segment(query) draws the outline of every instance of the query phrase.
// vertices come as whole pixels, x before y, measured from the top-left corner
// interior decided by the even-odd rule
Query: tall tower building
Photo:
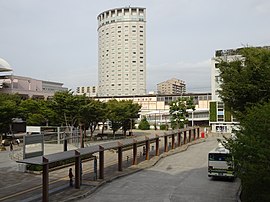
[[[135,95],[144,95],[146,92],[146,8],[130,7],[126,7],[124,8],[118,8],[105,11],[98,15],[98,58],[99,56],[98,65],[98,96],[112,96]]]

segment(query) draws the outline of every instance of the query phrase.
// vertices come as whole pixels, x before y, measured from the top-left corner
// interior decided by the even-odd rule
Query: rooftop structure
[[[77,87],[76,92],[77,95],[84,95],[88,97],[95,97],[97,96],[98,88],[99,87],[93,86],[80,86],[82,87]]]
[[[1,58],[0,59],[0,72],[8,72],[12,71],[12,69],[10,65],[9,66],[8,62]]]

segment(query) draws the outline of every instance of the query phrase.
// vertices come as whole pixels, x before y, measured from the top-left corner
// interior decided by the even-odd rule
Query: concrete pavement
[[[204,143],[198,144],[188,148],[185,152],[178,153],[167,157],[158,162],[155,166],[143,170],[139,172],[111,182],[103,186],[98,191],[79,201],[84,202],[92,201],[115,202],[124,201],[133,202],[143,201],[150,202],[192,202],[233,202],[237,201],[237,193],[240,183],[239,179],[232,181],[224,178],[222,179],[213,179],[208,177],[207,174],[208,161],[207,160],[208,152],[219,145],[215,137],[213,138],[208,138]]]
[[[122,172],[117,171],[117,165],[114,166],[105,170],[105,178],[104,180],[92,181],[84,181],[79,191],[73,188],[68,188],[58,193],[51,194],[50,197],[50,201],[75,201],[79,199],[83,198],[89,195],[94,192],[106,183],[108,183],[114,180],[134,173],[153,166],[161,159],[173,154],[184,151],[191,145],[203,142],[204,141],[202,138],[191,143],[189,143],[166,153],[162,153],[161,155],[156,157],[156,156],[152,157],[151,159],[147,161],[143,161],[137,165],[133,165],[128,167],[125,162],[123,164],[124,168]]]
[[[52,185],[50,183],[50,193],[49,197],[50,201],[74,201],[80,198],[83,198],[97,190],[100,187],[106,183],[118,178],[137,172],[143,169],[148,168],[156,164],[160,159],[172,154],[186,150],[188,146],[204,141],[202,138],[193,142],[170,151],[166,154],[161,152],[161,156],[156,157],[152,155],[151,159],[147,161],[143,161],[143,156],[139,157],[139,164],[132,166],[131,163],[131,159],[123,160],[123,171],[121,172],[117,171],[117,156],[114,152],[107,151],[105,155],[105,179],[101,180],[93,181],[93,162],[87,162],[83,163],[83,181],[80,189],[74,189],[73,187],[69,187],[68,182],[67,173],[69,166],[49,173],[50,182],[58,181]],[[24,201],[41,201],[41,188],[37,188],[41,183],[41,176],[27,173],[22,173],[17,171],[17,163],[9,159],[10,151],[5,151],[0,153],[0,174],[1,178],[0,183],[0,201],[13,201],[17,200]],[[126,151],[123,157],[131,156],[131,151]],[[25,189],[31,189],[36,186],[35,190],[27,192]],[[20,192],[22,194],[15,195]]]

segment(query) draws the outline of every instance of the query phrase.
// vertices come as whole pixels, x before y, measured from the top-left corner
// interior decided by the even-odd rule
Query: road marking
[[[16,186],[22,183],[16,183],[18,184],[14,184],[7,186],[6,186],[0,189],[3,190],[1,189],[6,189],[10,188],[14,186]]]

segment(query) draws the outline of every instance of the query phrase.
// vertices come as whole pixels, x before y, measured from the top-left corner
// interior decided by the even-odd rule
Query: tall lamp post
[[[192,114],[191,119],[191,124],[192,128],[194,125],[194,113],[195,109],[189,109],[186,111],[191,112],[191,116]]]
[[[194,125],[194,116],[193,118],[194,114],[194,110],[192,110],[192,128]]]
[[[154,129],[157,130],[157,125],[156,116],[156,112],[155,115],[155,120]]]

